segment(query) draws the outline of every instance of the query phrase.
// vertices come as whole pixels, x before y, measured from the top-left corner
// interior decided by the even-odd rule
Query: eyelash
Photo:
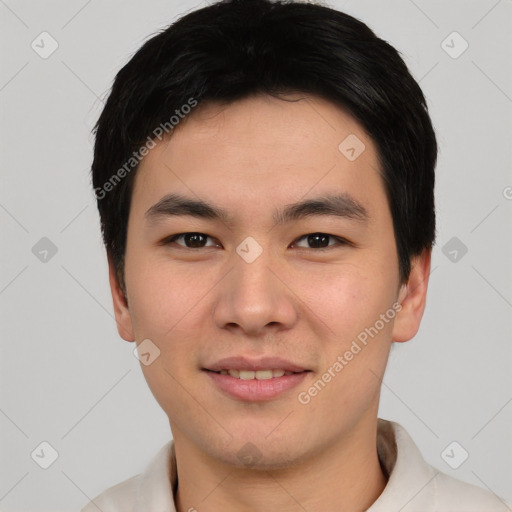
[[[337,241],[339,243],[336,245],[329,245],[326,247],[315,248],[311,248],[299,247],[299,249],[308,249],[316,251],[324,251],[335,247],[346,246],[354,246],[351,242],[341,237],[321,232],[313,232],[300,237],[295,241],[299,241],[305,239],[310,236],[326,236]],[[200,235],[212,239],[214,238],[203,233],[197,232],[186,232],[182,233],[176,234],[166,238],[160,242],[160,245],[169,245],[179,239],[187,235]],[[198,248],[184,246],[179,244],[177,244],[180,248],[185,249],[195,250],[195,251],[206,248],[213,246],[200,247]]]

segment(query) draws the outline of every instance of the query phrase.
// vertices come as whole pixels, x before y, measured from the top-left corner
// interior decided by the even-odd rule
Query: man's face
[[[355,120],[329,102],[313,97],[291,102],[260,95],[225,106],[201,104],[175,131],[170,140],[158,144],[142,161],[135,180],[128,226],[125,271],[128,307],[124,314],[117,313],[120,332],[127,341],[151,340],[161,354],[142,370],[154,396],[168,415],[174,437],[225,463],[242,465],[243,450],[255,451],[256,465],[269,468],[297,462],[335,445],[361,428],[368,428],[377,413],[379,392],[394,332],[393,305],[399,298],[400,285],[393,223],[379,169],[376,146]],[[259,364],[260,369],[281,369],[289,363],[308,371],[265,380],[265,372],[246,380],[211,372],[222,358],[242,356],[249,365],[267,357],[284,359],[273,368]],[[164,204],[154,206],[171,193],[196,201],[203,201],[226,212],[229,219],[184,215]],[[315,199],[323,200],[327,195],[342,197],[339,214],[297,209],[298,215],[276,217],[289,205]],[[243,362],[219,364],[236,370]],[[171,242],[172,235],[199,233],[180,237]],[[351,135],[340,151],[339,144]]]

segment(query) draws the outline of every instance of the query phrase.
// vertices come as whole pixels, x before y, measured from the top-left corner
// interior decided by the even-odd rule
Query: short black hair
[[[407,282],[411,267],[411,258],[432,247],[435,239],[434,173],[437,157],[437,142],[424,95],[396,49],[380,38],[364,23],[351,16],[323,5],[285,0],[223,0],[189,13],[146,41],[116,76],[110,94],[94,129],[95,139],[92,178],[98,205],[104,242],[109,256],[114,263],[119,283],[124,291],[124,259],[128,219],[134,178],[143,148],[165,131],[171,133],[174,124],[198,102],[219,101],[227,104],[263,92],[276,97],[292,92],[316,95],[342,108],[360,123],[376,145],[382,176],[393,221],[401,282]]]

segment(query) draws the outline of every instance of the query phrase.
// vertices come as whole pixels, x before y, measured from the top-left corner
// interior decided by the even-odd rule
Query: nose
[[[252,336],[256,337],[271,331],[285,330],[291,328],[297,320],[298,316],[297,300],[293,293],[293,283],[288,283],[289,279],[283,265],[279,265],[271,256],[269,250],[264,250],[256,260],[249,263],[237,254],[233,254],[233,267],[221,281],[218,290],[218,297],[214,307],[214,321],[219,328],[242,332],[247,336]]]

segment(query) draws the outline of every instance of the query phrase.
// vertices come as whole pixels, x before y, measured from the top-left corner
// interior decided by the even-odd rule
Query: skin
[[[129,219],[125,265],[127,302],[120,289],[110,260],[110,280],[118,331],[128,342],[150,339],[161,352],[151,365],[141,366],[151,391],[168,416],[175,443],[179,483],[176,500],[178,511],[242,511],[365,510],[378,498],[387,483],[375,451],[380,388],[391,345],[411,339],[418,330],[425,304],[430,264],[430,250],[413,259],[409,282],[400,284],[393,226],[374,143],[351,116],[327,101],[314,96],[290,95],[291,102],[260,95],[225,105],[211,103],[200,105],[176,128],[169,140],[159,143],[143,160],[136,176]],[[202,368],[222,358],[234,355],[283,357],[311,370],[301,384],[271,400],[249,403],[229,397],[217,389]],[[294,202],[333,192],[347,193],[364,206],[369,217],[364,221],[332,216],[313,216],[274,227],[272,211]],[[223,207],[233,216],[230,224],[214,220],[170,216],[150,224],[144,213],[171,191]],[[402,305],[399,313],[306,405],[297,400],[299,392],[307,390],[349,347],[358,334],[374,324],[397,301]],[[337,147],[351,133],[365,143],[365,150],[355,161],[349,161]],[[247,264],[235,250],[248,235],[256,239],[263,251],[255,261]],[[158,243],[171,235],[190,232],[208,235],[200,248],[187,248],[184,238],[163,246]],[[262,458],[247,468],[236,454],[248,441],[257,447]],[[303,236],[320,232],[350,241],[340,245],[335,238],[328,239],[329,248],[320,251]]]

